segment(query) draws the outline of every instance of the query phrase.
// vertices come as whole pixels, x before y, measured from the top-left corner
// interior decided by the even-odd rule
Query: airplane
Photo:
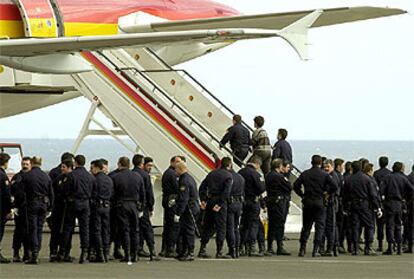
[[[277,37],[285,39],[296,51],[303,60],[308,59],[307,42],[307,28],[311,28],[407,13],[399,9],[368,7],[360,7],[325,9],[253,15],[241,15],[237,10],[222,4],[208,0],[53,0],[31,0],[27,1],[7,0],[0,0],[0,64],[15,69],[33,73],[54,74],[69,74],[90,71],[92,67],[78,52],[119,47],[152,47],[164,55],[163,59],[172,66],[193,59],[229,45],[237,40]],[[3,95],[0,107],[0,118],[6,117],[50,105],[79,96],[79,94],[64,95],[56,95],[53,88],[26,88],[22,91],[6,82],[0,77],[0,93],[18,92],[23,94],[17,95]],[[49,93],[36,97],[35,105],[30,97],[30,93]],[[2,65],[0,72],[6,71]]]

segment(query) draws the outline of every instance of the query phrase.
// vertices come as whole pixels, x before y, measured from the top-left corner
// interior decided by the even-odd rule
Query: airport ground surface
[[[414,254],[405,254],[401,256],[352,256],[348,254],[330,258],[312,258],[310,254],[311,245],[308,243],[308,252],[305,258],[297,257],[298,242],[297,235],[287,235],[292,240],[286,241],[286,248],[292,252],[293,256],[278,256],[259,258],[241,258],[237,260],[221,260],[209,259],[205,260],[197,259],[193,262],[181,262],[171,259],[164,259],[159,262],[150,262],[144,258],[131,266],[117,261],[111,261],[107,264],[97,264],[90,263],[81,265],[74,261],[74,263],[49,263],[47,244],[50,236],[48,232],[44,236],[44,244],[41,253],[41,263],[35,266],[16,263],[0,265],[0,278],[117,278],[193,278],[197,279],[206,278],[316,278],[320,279],[325,278],[333,279],[338,278],[373,278],[377,279],[384,278],[414,278]],[[10,248],[12,235],[11,228],[9,227],[3,240],[3,254],[10,258],[12,252]],[[79,238],[76,234],[74,238],[72,257],[79,257]],[[209,243],[209,254],[214,255],[215,245],[214,240]],[[156,243],[160,244],[161,238],[157,236]]]

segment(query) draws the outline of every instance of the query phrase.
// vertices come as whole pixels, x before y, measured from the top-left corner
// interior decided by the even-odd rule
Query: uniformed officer
[[[376,170],[374,173],[374,177],[378,186],[381,185],[382,182],[387,175],[391,174],[391,171],[387,168],[389,161],[388,157],[382,155],[379,159],[379,163],[380,169]],[[384,226],[385,228],[385,216],[380,217],[382,218],[376,218],[376,231],[377,235],[378,247],[377,251],[379,252],[383,252]]]
[[[320,257],[319,249],[324,231],[326,215],[326,208],[324,204],[324,199],[333,194],[338,189],[330,176],[321,169],[322,163],[322,157],[318,155],[313,155],[311,160],[312,168],[309,169],[303,172],[295,182],[293,188],[296,194],[302,198],[303,208],[303,225],[300,237],[300,243],[299,256],[302,257],[306,254],[306,244],[310,234],[312,226],[315,222],[315,230],[314,243],[312,255],[314,257]],[[303,186],[304,192],[302,189]]]
[[[365,228],[364,229],[365,246],[364,253],[366,255],[376,255],[375,251],[372,250],[372,246],[374,231],[374,213],[376,213],[377,217],[381,217],[382,213],[376,191],[370,178],[361,171],[361,161],[354,161],[352,164],[352,175],[346,178],[343,191],[343,196],[344,204],[347,205],[345,209],[350,215],[352,227],[353,255],[358,255],[359,251],[358,241],[360,237],[361,227]]]
[[[107,175],[105,174],[103,161],[99,160],[92,161],[92,173],[95,177],[96,181],[95,187],[93,189],[91,197],[91,212],[92,226],[95,242],[96,257],[95,262],[108,262],[108,257],[110,245],[110,201],[112,197],[114,188],[112,179]]]
[[[111,177],[114,183],[114,199],[117,210],[118,223],[120,226],[120,232],[122,235],[122,244],[124,251],[124,257],[120,262],[136,262],[138,259],[139,233],[139,219],[142,215],[143,207],[145,203],[145,191],[144,182],[141,176],[137,173],[129,170],[130,162],[129,158],[125,157],[121,157],[118,161],[118,172]]]
[[[272,159],[273,160],[278,158],[288,162],[291,163],[293,162],[292,149],[290,145],[286,140],[288,133],[286,129],[279,129],[278,132],[277,137],[278,141],[275,144],[273,148]]]
[[[407,193],[407,197],[406,201],[407,207],[407,235],[408,241],[406,250],[404,250],[404,253],[413,253],[414,230],[414,188],[412,191]],[[414,185],[414,166],[413,164],[412,169],[412,170],[408,177],[409,180],[412,185]]]
[[[22,260],[19,253],[23,244],[24,251],[23,262],[29,260],[30,256],[29,238],[28,231],[27,206],[26,198],[23,187],[22,182],[22,174],[27,172],[31,170],[31,157],[23,157],[21,163],[21,171],[13,176],[11,183],[11,189],[10,187],[11,195],[14,199],[13,206],[15,212],[14,217],[15,227],[13,237],[13,262],[21,262]]]
[[[175,240],[179,237],[175,235],[179,234],[179,227],[178,223],[174,222],[174,212],[172,208],[175,204],[178,193],[178,178],[177,174],[175,170],[176,165],[183,161],[184,157],[178,156],[173,156],[170,161],[170,167],[163,173],[162,178],[162,205],[164,209],[163,231],[162,236],[164,247],[164,252],[165,253],[161,252],[161,256],[165,256],[168,258],[174,258],[176,255],[174,250],[176,245]]]
[[[51,221],[51,227],[50,225],[51,232],[49,245],[50,247],[50,262],[62,261],[71,262],[72,260],[70,254],[71,246],[65,249],[64,244],[62,240],[63,236],[63,232],[64,222],[66,218],[67,212],[67,208],[65,202],[65,195],[64,191],[66,187],[65,184],[68,183],[68,174],[72,172],[73,168],[73,159],[69,159],[63,161],[60,165],[61,170],[61,174],[52,181],[52,185],[55,198],[55,201],[52,208]]]
[[[79,224],[80,238],[81,254],[79,260],[80,265],[85,262],[89,247],[90,204],[91,195],[96,183],[95,177],[84,168],[86,160],[83,155],[76,155],[74,159],[74,164],[75,168],[68,176],[68,181],[65,185],[64,194],[65,198],[66,212],[63,230],[63,234],[64,252],[71,247],[71,237],[75,224],[75,220],[78,219]]]
[[[323,163],[324,170],[328,173],[336,185],[337,189],[334,193],[332,193],[326,201],[326,208],[325,232],[324,234],[326,238],[327,242],[327,246],[325,251],[323,251],[322,256],[337,256],[338,238],[338,229],[336,219],[337,214],[339,207],[339,197],[341,189],[341,182],[340,178],[334,170],[334,163],[331,159],[326,159]]]
[[[226,234],[227,212],[227,202],[230,197],[231,189],[233,181],[233,177],[230,171],[232,167],[232,160],[228,156],[221,159],[221,168],[211,171],[203,181],[200,187],[200,192],[201,208],[205,210],[204,225],[201,237],[201,247],[198,256],[202,258],[209,258],[206,251],[206,247],[215,230],[216,232],[216,258],[220,258],[224,259],[228,257],[222,253],[222,251]]]
[[[118,223],[117,210],[116,204],[115,200],[111,199],[110,214],[110,231],[111,243],[113,242],[114,245],[112,258],[110,259],[116,259],[120,260],[124,258],[121,251],[122,241],[122,232],[120,231],[120,227]],[[114,170],[108,173],[108,176],[111,178],[119,172],[119,168]],[[105,168],[108,168],[107,164]]]
[[[27,201],[27,211],[29,223],[30,247],[32,254],[30,260],[25,263],[31,264],[38,264],[38,254],[41,248],[42,239],[43,225],[48,211],[49,213],[53,205],[54,197],[50,177],[40,169],[42,162],[42,158],[37,156],[32,158],[32,169],[28,172],[22,174],[22,182]]]
[[[263,127],[265,121],[262,116],[256,116],[254,119],[254,125],[256,129],[253,133],[251,143],[252,141],[253,152],[253,156],[258,156],[262,159],[262,163],[261,168],[264,176],[270,171],[270,167],[272,158],[272,149],[268,135],[266,131]]]
[[[402,251],[401,244],[402,244],[401,229],[403,200],[407,200],[411,198],[409,194],[413,192],[414,186],[404,174],[404,165],[400,162],[395,162],[392,168],[393,172],[384,178],[380,187],[382,196],[384,196],[384,208],[386,223],[386,236],[388,244],[388,249],[383,254],[392,256],[393,252],[392,245],[397,244],[397,254],[401,255]]]
[[[250,160],[246,167],[240,170],[238,174],[242,175],[245,180],[245,202],[243,210],[243,214],[245,215],[246,228],[247,232],[246,231],[247,254],[249,256],[257,256],[255,249],[255,243],[257,238],[260,219],[260,206],[259,201],[260,195],[264,194],[265,188],[264,180],[259,171],[262,163],[260,157],[254,156]]]
[[[233,160],[237,165],[241,166],[244,160],[247,156],[251,145],[250,133],[248,129],[242,125],[242,119],[240,115],[233,115],[233,126],[229,128],[224,136],[220,142],[221,146],[225,146],[227,142],[229,142],[233,153]]]
[[[72,160],[73,162],[74,158],[74,155],[68,152],[66,152],[61,155],[61,163],[57,166],[55,168],[51,169],[49,173],[49,177],[51,178],[52,182],[61,174],[62,174],[61,165],[64,161]]]
[[[1,252],[1,244],[3,237],[8,214],[11,212],[11,203],[12,205],[10,190],[10,185],[9,187],[10,182],[6,173],[6,169],[8,168],[8,163],[11,157],[6,153],[0,153],[0,199],[1,203],[0,208],[0,263],[8,263],[11,261],[4,257]]]
[[[243,177],[232,169],[231,171],[233,182],[231,189],[230,197],[228,201],[227,217],[226,234],[227,243],[229,250],[229,255],[233,258],[238,258],[240,254],[239,248],[240,246],[240,223],[245,195],[245,181]]]
[[[344,224],[345,220],[345,217],[343,213],[342,188],[343,189],[344,182],[344,178],[343,174],[344,170],[344,165],[345,161],[344,160],[340,158],[336,158],[334,161],[334,170],[336,174],[339,179],[339,188],[337,192],[339,193],[338,197],[338,208],[336,216],[336,220],[338,231],[338,251],[341,255],[342,254],[346,253],[344,246],[346,231]]]
[[[269,220],[268,243],[268,254],[274,254],[272,247],[272,243],[275,239],[277,243],[277,248],[276,255],[292,255],[284,249],[283,240],[286,220],[288,213],[291,196],[292,186],[291,184],[284,174],[288,173],[290,169],[290,163],[282,161],[281,159],[276,159],[272,161],[271,168],[271,172],[267,175],[265,180],[266,184],[268,214]]]
[[[140,228],[140,238],[139,257],[150,257],[151,261],[155,260],[159,260],[155,252],[155,248],[154,233],[150,219],[153,214],[155,201],[154,196],[153,188],[151,180],[150,174],[153,164],[153,159],[149,157],[145,157],[139,154],[134,155],[132,162],[134,166],[133,171],[137,172],[143,178],[145,190],[145,203],[143,207],[143,215],[139,222]],[[149,254],[144,251],[144,240],[145,240],[149,249]]]
[[[198,196],[197,186],[193,177],[188,173],[188,169],[184,161],[182,161],[176,165],[176,172],[179,178],[178,181],[179,193],[176,200],[176,204],[172,208],[174,212],[174,221],[179,223],[180,229],[179,236],[183,241],[183,248],[177,256],[177,259],[181,261],[194,261],[194,255],[195,241],[196,219],[200,210]]]

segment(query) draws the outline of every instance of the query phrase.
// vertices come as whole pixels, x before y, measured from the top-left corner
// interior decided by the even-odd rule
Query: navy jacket
[[[197,186],[195,180],[189,173],[185,173],[181,175],[180,174],[178,183],[179,187],[179,192],[174,209],[175,215],[181,216],[185,213],[187,209],[191,210],[193,216],[197,215],[200,209],[199,207]]]
[[[112,179],[109,176],[102,172],[99,172],[95,177],[96,181],[95,186],[93,189],[91,198],[96,201],[103,200],[103,201],[107,201],[111,200],[113,193],[113,188],[114,188]]]
[[[170,166],[163,174],[162,177],[162,184],[163,202],[163,206],[167,208],[166,203],[170,195],[173,195],[178,193],[178,177],[173,167]]]
[[[146,202],[145,206],[151,213],[154,209],[155,200],[154,195],[153,188],[150,175],[149,174],[149,173],[142,169],[138,167],[133,167],[135,168],[131,171],[137,172],[142,178],[144,183],[145,191],[145,198]]]
[[[288,179],[282,174],[274,170],[273,170],[269,173],[268,173],[265,179],[267,196],[270,199],[274,199],[278,197],[279,196],[289,197],[291,196],[292,186]]]
[[[382,182],[387,175],[391,174],[391,171],[389,169],[385,168],[382,168],[374,172],[374,177],[378,185],[381,185]]]
[[[34,199],[42,197],[48,197],[50,202],[49,206],[53,206],[54,199],[54,195],[51,183],[49,176],[38,167],[33,167],[30,171],[22,174],[22,182],[27,200],[28,204]]]
[[[68,182],[65,186],[65,197],[68,197],[79,200],[89,200],[91,197],[93,188],[95,187],[96,181],[93,175],[88,172],[84,167],[76,167],[72,172],[68,174]]]
[[[52,182],[58,177],[62,174],[61,169],[61,164],[59,164],[59,165],[49,171],[49,176]]]
[[[9,213],[10,213],[11,207],[11,201],[10,186],[10,182],[6,173],[4,169],[0,168],[0,203],[1,201],[0,210],[0,218],[1,218]]]
[[[205,201],[210,197],[215,197],[217,204],[221,206],[227,201],[230,196],[232,186],[233,182],[233,177],[231,173],[227,170],[223,168],[219,168],[210,172],[207,176],[202,182],[200,188],[200,196],[201,200]],[[207,190],[208,194],[203,193]]]
[[[233,170],[231,170],[231,173],[233,178],[233,182],[230,195],[233,196],[240,197],[244,197],[245,195],[245,179],[239,174]]]
[[[250,134],[249,130],[241,124],[236,124],[231,127],[228,130],[220,142],[220,143],[223,147],[227,142],[230,142],[231,149],[234,150],[242,147],[247,148],[251,145],[251,141]]]
[[[318,167],[312,167],[301,174],[298,179],[294,182],[294,186],[293,188],[296,194],[302,198],[318,198],[322,199],[324,196],[324,191],[331,195],[337,191],[337,186],[336,184],[329,174],[324,171]],[[304,191],[302,191],[302,186],[304,187]]]
[[[380,187],[381,195],[383,195],[386,201],[389,200],[397,200],[401,201],[408,198],[409,200],[409,195],[413,190],[414,186],[404,174],[400,172],[393,172],[384,178]]]
[[[285,140],[280,140],[276,142],[273,148],[272,159],[273,160],[278,158],[288,162],[292,163],[293,161],[292,149],[289,143]]]
[[[254,166],[248,164],[247,166],[239,171],[239,173],[245,180],[245,195],[246,199],[253,198],[254,198],[262,194],[265,190],[265,185],[264,180],[259,172],[258,173],[254,167]]]
[[[343,199],[347,202],[351,202],[355,200],[367,200],[373,205],[374,209],[380,208],[380,204],[378,203],[379,199],[377,195],[377,192],[373,183],[372,179],[367,175],[360,171],[356,173],[349,176],[345,179],[344,189],[343,193],[344,193]]]
[[[127,169],[124,169],[119,171],[111,177],[114,183],[114,201],[133,201],[141,203],[143,206],[145,203],[145,191],[144,182],[141,176],[137,173]]]

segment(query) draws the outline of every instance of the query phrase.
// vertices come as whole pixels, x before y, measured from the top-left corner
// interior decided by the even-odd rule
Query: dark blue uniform
[[[407,224],[406,222],[407,229],[407,233],[408,247],[406,251],[408,253],[413,253],[414,230],[414,189],[411,189],[411,193],[410,190],[407,194],[406,200],[407,208]],[[414,170],[408,177],[409,180],[412,185],[414,185]]]
[[[230,254],[234,257],[239,257],[240,235],[240,221],[242,213],[243,205],[245,194],[245,182],[244,177],[232,170],[231,171],[233,182],[231,189],[230,197],[228,201],[227,218],[226,236],[227,240],[227,244],[230,250]]]
[[[53,263],[53,261],[58,260],[57,258],[58,248],[61,253],[66,252],[66,256],[70,255],[71,245],[68,247],[64,247],[63,238],[63,230],[67,212],[65,208],[65,194],[64,192],[66,183],[68,183],[68,179],[67,174],[61,174],[52,181],[52,186],[55,198],[55,201],[52,208],[52,213],[50,221],[51,221],[50,225],[51,233],[49,245],[50,249],[50,259]],[[71,234],[69,243],[71,243]],[[50,172],[49,175],[50,178]]]
[[[50,170],[48,174],[52,182],[62,174],[61,169],[61,165],[63,164],[59,164],[59,165]]]
[[[1,201],[0,208],[0,246],[2,241],[7,220],[7,216],[10,212],[11,208],[11,201],[10,186],[10,182],[4,169],[0,167],[0,203]]]
[[[403,200],[410,199],[410,193],[412,193],[414,187],[403,173],[399,172],[394,172],[384,178],[380,187],[381,191],[381,195],[384,196],[384,207],[386,223],[386,234],[387,242],[390,244],[396,243],[398,245],[399,251],[397,252],[401,253],[401,245],[402,239],[401,235],[402,215]]]
[[[28,260],[28,254],[30,249],[29,244],[28,224],[27,213],[27,207],[26,196],[24,192],[24,188],[22,183],[22,174],[25,173],[21,171],[14,175],[11,181],[11,186],[10,190],[14,200],[13,207],[18,210],[18,215],[14,216],[15,227],[13,237],[13,249],[18,256],[18,253],[23,244],[25,256],[23,260]]]
[[[302,198],[303,208],[303,225],[300,238],[301,248],[304,252],[311,230],[313,224],[315,223],[314,250],[313,255],[316,255],[323,236],[325,226],[326,214],[326,208],[324,204],[324,194],[327,193],[331,195],[336,192],[337,186],[328,173],[325,172],[318,167],[313,167],[305,171],[304,171],[294,183],[294,190],[296,194]],[[302,191],[302,186],[304,187],[304,191]]]
[[[95,243],[95,247],[98,256],[98,260],[101,260],[101,256],[103,252],[103,254],[106,261],[109,252],[110,242],[110,201],[112,197],[114,189],[113,182],[111,178],[103,172],[99,172],[95,177],[96,181],[95,187],[93,189],[91,197],[91,212],[92,226]]]
[[[112,197],[110,211],[110,230],[111,244],[113,241],[114,245],[114,258],[118,259],[122,259],[122,256],[120,250],[122,243],[122,235],[120,231],[120,227],[118,223],[117,211],[116,202],[115,202]],[[119,172],[118,168],[107,175],[112,179],[113,176]]]
[[[122,239],[124,251],[124,261],[129,261],[130,257],[135,260],[137,255],[137,251],[139,244],[139,212],[142,212],[142,208],[145,203],[145,194],[144,181],[140,175],[127,169],[123,169],[111,177],[114,183],[114,199],[117,209],[118,224],[120,225],[120,232],[122,235]]]
[[[155,202],[153,188],[150,175],[144,170],[136,166],[132,171],[136,172],[143,178],[145,191],[145,204],[143,208],[143,215],[140,220],[140,250],[143,249],[144,243],[144,239],[147,244],[151,253],[151,250],[154,255],[155,245],[154,238],[154,234],[150,218],[150,212],[153,212]]]
[[[350,213],[350,215],[352,226],[352,237],[354,244],[354,254],[358,254],[358,242],[360,235],[361,227],[364,227],[365,249],[365,253],[369,252],[373,241],[374,229],[374,211],[381,207],[378,201],[379,201],[375,187],[370,177],[360,171],[346,178],[344,186],[343,197],[344,201],[347,206],[346,211]]]
[[[250,133],[248,129],[243,126],[243,125],[238,123],[229,128],[227,132],[219,143],[223,146],[229,141],[233,154],[233,160],[237,165],[241,166],[243,161],[247,157],[251,143]]]
[[[65,186],[64,192],[66,211],[63,232],[63,241],[65,250],[68,250],[71,246],[70,242],[72,233],[75,225],[75,219],[78,219],[80,235],[80,244],[82,251],[89,249],[89,235],[90,213],[90,202],[92,191],[95,186],[96,182],[95,178],[83,167],[76,167],[68,176],[68,180]]]
[[[206,245],[214,232],[214,228],[216,231],[216,242],[217,254],[220,254],[222,249],[226,234],[227,210],[227,202],[230,197],[231,189],[233,181],[233,177],[229,170],[224,168],[220,168],[209,173],[200,186],[200,199],[207,203],[205,215],[203,232],[201,236],[201,245]],[[213,208],[217,205],[222,208],[217,212],[213,211]]]
[[[376,218],[376,227],[377,239],[381,248],[380,250],[382,250],[382,242],[384,238],[385,217],[385,216],[380,217],[382,218]],[[390,170],[386,168],[382,168],[374,172],[374,177],[378,186],[381,185],[382,182],[387,175],[391,174]],[[378,191],[378,195],[381,196],[379,186],[377,190]]]
[[[30,246],[33,258],[37,260],[37,255],[40,250],[41,246],[43,227],[47,211],[50,211],[53,204],[54,197],[50,179],[48,175],[42,171],[39,167],[33,167],[30,171],[22,174],[22,181],[27,201],[27,210],[29,225]]]
[[[242,175],[245,180],[245,202],[243,210],[244,219],[246,228],[246,241],[248,244],[248,249],[251,253],[257,238],[259,227],[260,217],[259,219],[260,211],[259,196],[265,191],[265,187],[264,180],[258,171],[257,172],[254,166],[249,164],[238,172]]]
[[[338,231],[337,222],[336,218],[339,207],[339,197],[341,189],[341,179],[334,170],[330,175],[335,184],[337,189],[334,193],[330,195],[328,201],[326,202],[327,208],[325,226],[324,236],[327,242],[326,256],[330,256],[332,252],[336,255],[337,251],[336,249],[338,246]]]
[[[292,149],[289,143],[285,140],[281,139],[276,142],[273,148],[272,156],[272,160],[276,159],[278,158],[291,163],[293,162]]]
[[[285,226],[289,208],[291,197],[292,186],[288,179],[281,173],[274,170],[267,175],[265,180],[266,184],[267,200],[268,216],[269,220],[268,243],[268,248],[269,252],[272,252],[272,242],[276,240],[278,247],[278,249],[280,252],[283,246],[283,241]]]
[[[173,204],[175,201],[179,192],[178,191],[178,177],[173,167],[170,166],[162,175],[162,205],[164,209],[163,234],[162,234],[164,245],[166,249],[168,255],[172,255],[176,244],[176,240],[178,236],[179,230],[179,224],[174,222],[174,211],[172,210]]]
[[[179,237],[182,238],[183,244],[183,248],[181,252],[182,259],[191,259],[193,258],[195,242],[195,221],[200,210],[198,200],[198,195],[197,186],[195,180],[189,173],[185,173],[181,175],[180,174],[178,182],[179,192],[176,202],[176,204],[173,208],[174,214],[180,217],[179,220],[180,231],[179,232]]]

